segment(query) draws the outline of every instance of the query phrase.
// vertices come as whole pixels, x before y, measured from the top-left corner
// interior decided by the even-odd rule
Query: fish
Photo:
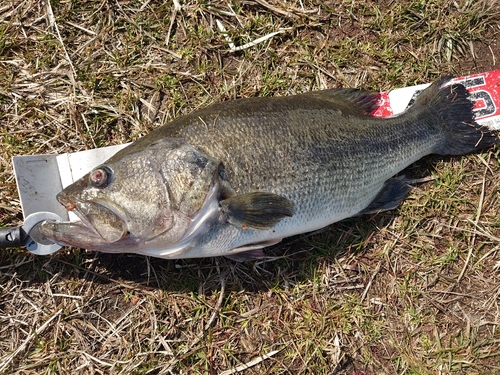
[[[401,170],[428,154],[462,155],[491,147],[499,142],[498,133],[481,126],[475,120],[472,103],[464,86],[453,82],[451,76],[443,76],[422,92],[403,114],[385,118],[372,117],[381,94],[355,89],[343,88],[314,91],[291,96],[245,98],[215,104],[164,124],[120,151],[58,194],[57,199],[67,210],[75,213],[79,220],[69,221],[46,220],[40,226],[40,233],[47,239],[61,245],[113,253],[134,253],[168,259],[225,256],[238,261],[264,258],[263,248],[278,243],[284,238],[317,230],[349,217],[395,209],[407,196],[409,185]]]

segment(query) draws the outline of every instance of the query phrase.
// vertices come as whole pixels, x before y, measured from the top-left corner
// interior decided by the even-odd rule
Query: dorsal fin
[[[337,108],[345,114],[360,115],[369,115],[377,108],[380,97],[380,93],[376,93],[367,91],[349,88],[341,88],[339,89],[330,89],[312,92],[304,94],[303,95],[309,95],[318,99],[319,99],[334,103]]]

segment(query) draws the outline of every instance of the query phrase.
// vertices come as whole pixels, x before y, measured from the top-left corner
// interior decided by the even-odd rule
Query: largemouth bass
[[[480,126],[474,121],[473,106],[463,85],[450,83],[450,77],[443,77],[422,92],[413,105],[400,115],[383,119],[370,116],[378,101],[378,94],[351,89],[332,89],[285,97],[239,99],[213,105],[163,125],[124,149],[58,194],[57,200],[81,219],[75,222],[45,221],[40,228],[42,235],[59,244],[112,253],[132,252],[168,259],[225,256],[238,260],[253,259],[263,256],[262,248],[277,243],[286,237],[315,230],[351,216],[396,208],[406,195],[409,188],[405,179],[394,175],[427,154],[461,155],[492,146],[499,141],[496,133]]]

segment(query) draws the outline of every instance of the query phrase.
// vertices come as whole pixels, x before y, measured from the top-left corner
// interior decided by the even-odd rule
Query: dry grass
[[[105,255],[68,248],[50,257],[34,257],[22,249],[4,250],[0,255],[0,372],[23,374],[55,373],[102,374],[276,374],[500,374],[499,298],[500,294],[500,198],[500,162],[498,149],[462,158],[427,158],[407,169],[409,177],[433,176],[433,181],[417,186],[397,212],[343,221],[317,234],[292,239],[269,250],[270,260],[240,264],[224,259],[166,261],[130,255]],[[4,1],[0,6],[0,193],[0,224],[18,225],[21,215],[10,160],[13,155],[67,152],[130,141],[168,120],[214,102],[240,97],[290,94],[325,87],[348,86],[378,90],[430,81],[443,73],[465,74],[498,69],[500,23],[498,2],[461,0],[341,1],[331,2],[257,0],[241,2],[77,1]]]

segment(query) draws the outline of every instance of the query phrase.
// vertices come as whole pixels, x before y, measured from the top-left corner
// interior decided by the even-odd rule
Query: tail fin
[[[460,155],[469,153],[489,147],[499,142],[498,133],[486,127],[480,126],[475,120],[475,116],[473,111],[474,103],[468,99],[469,95],[465,87],[461,84],[453,84],[447,85],[452,77],[446,76],[440,78],[418,96],[415,102],[415,107],[425,107],[433,114],[432,118],[436,121],[435,126],[440,128],[440,131],[444,133],[443,141],[438,145],[434,151],[436,154],[447,155]]]

